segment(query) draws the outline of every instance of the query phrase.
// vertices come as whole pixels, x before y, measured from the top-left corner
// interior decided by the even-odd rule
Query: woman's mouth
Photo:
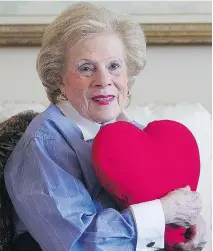
[[[115,97],[114,95],[97,95],[99,96],[94,96],[92,99],[96,104],[101,105],[107,105],[114,101]]]

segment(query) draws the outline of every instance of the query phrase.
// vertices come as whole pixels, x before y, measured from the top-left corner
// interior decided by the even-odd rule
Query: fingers
[[[199,251],[203,250],[203,249],[205,246],[207,242],[203,241],[205,242],[200,242],[198,245],[197,243],[192,241],[188,241],[187,243],[180,243],[176,245],[175,246],[175,250],[190,251],[188,250],[192,251],[191,250],[195,251]]]
[[[195,249],[197,246],[193,241],[189,241],[185,243],[180,243],[176,245],[176,248],[180,248],[178,249],[182,250],[186,251]]]
[[[205,239],[207,232],[207,227],[206,222],[202,215],[198,215],[200,216],[198,217],[196,223],[197,229],[198,227],[200,231],[202,236],[203,241],[205,241]]]
[[[186,186],[186,187],[175,189],[175,190],[168,193],[169,194],[173,194],[177,192],[178,193],[183,193],[184,194],[190,191],[191,191],[191,190],[190,186]]]
[[[199,207],[201,210],[202,208],[202,196],[197,192],[190,192],[189,196],[190,196],[192,204],[193,203],[195,203],[195,205]]]
[[[189,185],[185,187],[180,189],[182,191],[185,193],[191,191],[191,189]]]
[[[198,247],[201,240],[200,232],[196,231],[196,229],[195,227],[194,230],[192,226],[192,232],[193,232],[191,236],[191,240],[188,241],[184,243],[179,243],[177,246],[180,248],[185,251],[189,250],[193,250]]]
[[[197,220],[195,225],[191,227],[192,233],[191,238],[188,242],[176,244],[177,251],[179,249],[185,251],[191,250],[196,251],[200,251],[205,247],[206,243],[206,226],[204,218],[200,215],[197,219]]]
[[[178,189],[170,193],[161,199],[162,204],[166,222],[168,224],[172,223],[177,224],[181,226],[189,226],[194,224],[196,219],[200,213],[202,209],[202,200],[201,196],[198,192],[192,191],[191,190],[189,186],[186,186],[186,187]]]

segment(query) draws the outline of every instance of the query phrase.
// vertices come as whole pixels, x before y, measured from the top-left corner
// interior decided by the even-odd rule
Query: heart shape
[[[193,135],[188,128],[178,122],[169,120],[161,120],[151,122],[142,130],[131,123],[125,121],[121,121],[106,125],[100,130],[93,141],[92,154],[93,167],[100,182],[123,210],[130,205],[142,202],[145,202],[161,198],[173,190],[190,185],[192,192],[197,189],[200,173],[200,159],[198,145]],[[170,249],[174,244],[188,240],[181,234],[186,232],[185,228],[170,229],[170,226],[166,226],[165,237],[165,241]]]

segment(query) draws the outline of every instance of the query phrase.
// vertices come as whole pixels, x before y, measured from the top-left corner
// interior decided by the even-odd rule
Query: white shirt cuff
[[[157,249],[164,248],[164,243],[165,223],[165,219],[163,209],[160,200],[156,200],[148,202],[142,203],[141,203],[129,206],[135,220],[137,233],[137,240],[136,251],[143,251],[150,250],[150,247],[152,251]]]

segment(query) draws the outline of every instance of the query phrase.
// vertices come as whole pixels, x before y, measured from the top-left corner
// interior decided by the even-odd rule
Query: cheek
[[[121,76],[118,82],[118,86],[119,92],[120,92],[122,96],[126,96],[128,91],[128,78],[126,76],[122,76],[122,78]]]
[[[127,70],[125,66],[123,70],[122,68],[122,72],[121,72],[119,77],[118,78],[119,88],[123,93],[127,93],[128,87],[128,83]]]
[[[84,94],[87,88],[87,84],[85,80],[81,77],[78,76],[78,74],[72,73],[67,76],[64,83],[65,92],[68,97],[69,98],[73,99],[74,98],[81,98],[82,100],[82,97]]]
[[[126,106],[126,103],[128,99],[127,95],[128,91],[128,81],[127,77],[122,77],[118,83],[117,87],[119,91],[119,95],[118,102],[120,107],[123,108]]]

